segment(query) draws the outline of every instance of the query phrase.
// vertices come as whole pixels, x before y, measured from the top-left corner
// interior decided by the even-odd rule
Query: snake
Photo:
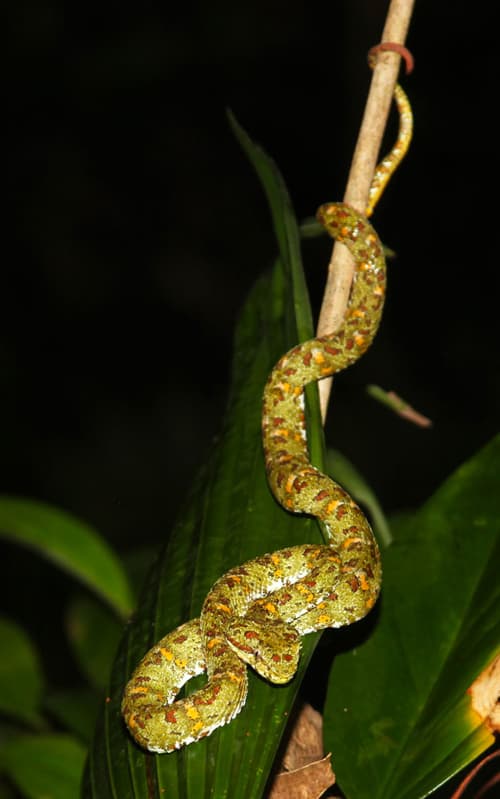
[[[399,84],[394,92],[400,120],[397,142],[375,171],[366,214],[361,214],[345,203],[326,203],[318,209],[317,218],[332,238],[348,246],[356,266],[349,304],[341,327],[334,334],[311,339],[294,347],[275,364],[263,392],[262,439],[268,484],[275,498],[288,512],[311,515],[323,523],[328,543],[291,546],[255,558],[230,569],[217,580],[205,598],[199,618],[188,621],[166,635],[147,652],[128,681],[122,698],[122,714],[131,735],[138,745],[154,753],[168,753],[198,741],[235,718],[245,704],[248,690],[247,665],[272,684],[285,684],[293,678],[298,667],[302,635],[351,624],[363,618],[375,604],[381,587],[381,559],[375,537],[363,512],[343,488],[311,464],[306,433],[304,391],[305,385],[335,374],[353,364],[369,348],[380,323],[386,288],[386,271],[383,247],[368,217],[408,147],[411,136],[411,107]],[[179,700],[178,694],[189,679],[206,672],[207,684]]]

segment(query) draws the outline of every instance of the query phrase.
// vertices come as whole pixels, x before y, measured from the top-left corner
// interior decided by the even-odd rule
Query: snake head
[[[278,684],[286,683],[291,680],[297,669],[300,653],[301,642],[298,633],[288,624],[280,620],[260,620],[256,621],[248,617],[240,617],[232,621],[228,626],[226,632],[226,638],[229,645],[239,658],[249,665],[261,676],[268,681]]]

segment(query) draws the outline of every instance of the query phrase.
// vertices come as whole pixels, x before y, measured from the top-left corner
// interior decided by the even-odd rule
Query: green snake
[[[187,622],[167,635],[148,651],[126,686],[121,709],[130,733],[140,746],[157,753],[171,752],[207,736],[239,714],[247,698],[247,664],[272,683],[287,683],[295,674],[300,654],[301,636],[314,631],[348,625],[362,618],[375,604],[381,585],[380,555],[373,533],[362,511],[339,485],[310,464],[304,416],[304,385],[339,372],[356,361],[367,350],[379,326],[384,301],[386,272],[382,245],[367,218],[343,203],[321,205],[316,217],[332,237],[348,246],[356,265],[355,279],[343,325],[334,335],[309,340],[286,353],[275,366],[266,385],[263,398],[262,435],[268,481],[275,498],[290,512],[310,514],[325,523],[329,541],[326,545],[304,544],[265,554],[229,570],[217,580],[204,601],[200,617]],[[400,132],[391,154],[377,167],[369,213],[407,148],[411,134],[411,109],[399,86],[395,95],[400,115]],[[175,699],[184,684],[206,670],[207,684],[184,699]]]

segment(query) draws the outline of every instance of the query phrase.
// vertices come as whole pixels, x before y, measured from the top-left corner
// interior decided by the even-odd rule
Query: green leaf
[[[500,582],[497,577],[500,560],[500,494],[497,483],[500,472],[500,436],[459,469],[412,518],[402,518],[394,529],[394,543],[384,552],[384,579],[379,620],[374,634],[360,647],[335,659],[325,711],[326,748],[333,752],[333,765],[343,791],[354,799],[421,799],[491,746],[492,736],[471,709],[467,689],[500,650]]]
[[[172,754],[156,756],[142,753],[126,735],[119,710],[123,688],[137,662],[153,642],[185,620],[198,616],[204,597],[216,579],[229,568],[255,556],[290,544],[321,540],[319,528],[312,520],[288,514],[273,500],[266,482],[260,434],[261,397],[267,375],[279,356],[299,340],[311,337],[312,329],[307,294],[301,267],[298,230],[286,190],[274,164],[232,120],[232,125],[265,186],[271,206],[281,259],[271,275],[259,279],[243,312],[236,335],[230,401],[221,438],[205,468],[201,471],[163,554],[148,579],[137,616],[130,628],[114,668],[109,694],[86,772],[83,796],[97,799],[175,796],[184,799],[206,797],[249,799],[261,796],[292,705],[317,637],[311,635],[305,640],[299,675],[289,686],[276,687],[250,674],[249,699],[237,719],[201,742]],[[314,434],[312,438],[313,458],[320,463],[322,446],[321,426],[317,396],[315,390],[308,392],[308,412]]]
[[[82,582],[107,602],[122,616],[128,616],[132,607],[131,593],[121,564],[108,546],[96,531],[71,515],[50,506],[31,500],[0,496],[0,535],[24,546],[30,547]]]
[[[44,698],[44,708],[50,716],[57,720],[61,726],[71,733],[75,734],[77,738],[85,743],[89,743],[92,737],[101,703],[101,696],[88,688],[79,690],[63,691],[50,694]]]
[[[327,464],[328,474],[345,488],[352,497],[368,511],[372,522],[374,531],[380,544],[386,547],[391,543],[392,537],[389,525],[381,506],[375,494],[362,475],[347,457],[337,450],[327,449]]]
[[[0,618],[0,650],[1,654],[0,663],[0,712],[32,725],[38,726],[41,720],[39,712],[43,686],[43,678],[39,661],[35,649],[26,633],[13,622],[5,618]]]
[[[1,777],[0,779],[0,799],[18,799],[18,793],[17,796],[14,793],[14,788],[10,785],[5,782]]]
[[[85,750],[77,741],[66,735],[28,735],[17,737],[5,744],[0,751],[0,766],[27,799],[70,799],[78,797],[85,758]]]
[[[92,685],[102,689],[108,684],[109,674],[120,638],[122,634],[122,626],[108,608],[100,604],[92,596],[80,595],[73,598],[68,607],[65,616],[66,628],[73,652],[82,670]]]
[[[157,553],[157,549],[152,545],[148,545],[147,547],[135,548],[124,553],[122,559],[123,565],[133,592],[136,601],[145,579],[151,567],[152,562]]]

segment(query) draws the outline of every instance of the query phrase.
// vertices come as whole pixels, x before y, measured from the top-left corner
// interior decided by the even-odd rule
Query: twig
[[[472,769],[460,784],[457,789],[452,795],[451,799],[460,799],[464,794],[466,788],[481,769],[489,762],[493,759],[500,756],[500,751],[497,750],[481,759]],[[496,783],[490,781],[487,785],[493,785]]]
[[[382,139],[388,117],[400,63],[400,56],[394,52],[387,52],[378,57],[373,73],[370,89],[344,196],[344,201],[363,213],[367,206],[370,186],[375,169]],[[318,336],[333,333],[342,323],[349,296],[354,270],[354,263],[346,247],[337,242],[334,247],[328,270],[328,275],[317,330]],[[391,0],[381,41],[388,41],[404,44],[415,0]],[[331,388],[331,378],[320,381],[319,386],[322,415],[325,420]]]
[[[428,428],[432,426],[432,420],[420,413],[393,391],[386,391],[376,385],[369,385],[366,389],[367,393],[375,399],[388,407],[400,416],[406,419],[416,425],[423,428]]]

